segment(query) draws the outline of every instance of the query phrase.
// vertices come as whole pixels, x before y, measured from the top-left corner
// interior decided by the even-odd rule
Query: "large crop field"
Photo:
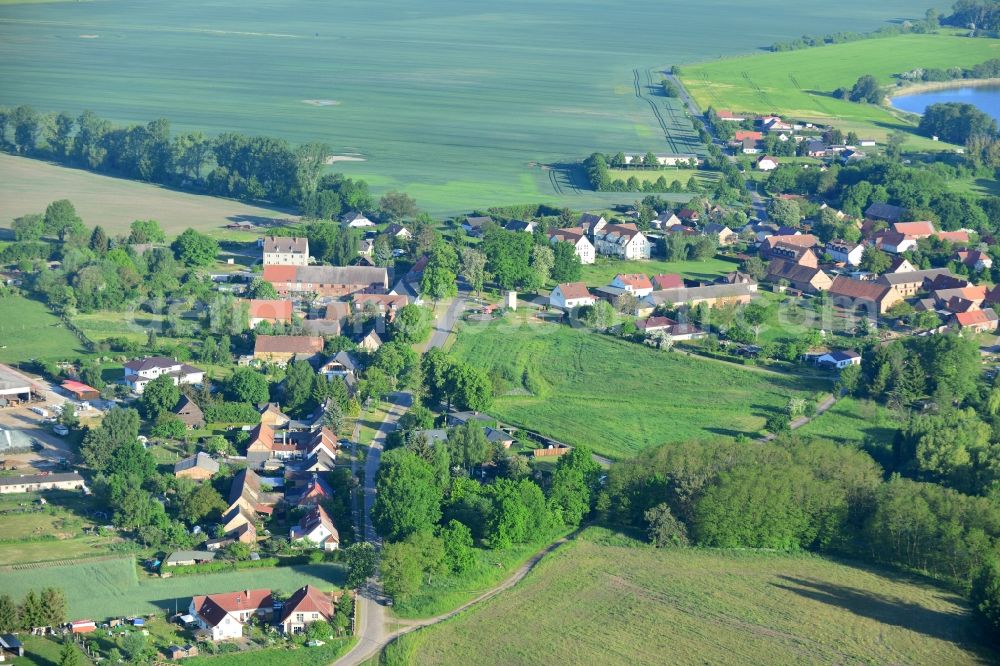
[[[801,379],[686,355],[681,352],[658,352],[646,347],[566,325],[514,323],[512,317],[486,326],[464,325],[452,350],[457,356],[487,370],[496,368],[519,381],[527,368],[540,382],[534,395],[519,387],[495,400],[491,413],[504,422],[527,427],[570,444],[586,444],[598,453],[614,458],[628,457],[649,446],[678,441],[757,434],[769,413],[784,407],[790,397],[811,395],[829,388],[829,383]]]
[[[20,158],[0,153],[0,227],[9,227],[13,219],[26,214],[44,212],[47,205],[56,199],[69,199],[87,226],[101,225],[112,234],[126,233],[131,222],[138,219],[156,219],[171,238],[189,227],[220,234],[224,226],[234,221],[248,220],[265,225],[274,224],[297,216],[228,199],[184,193],[144,183],[99,175],[81,170],[63,167],[37,160]]]
[[[21,362],[34,358],[46,360],[60,360],[73,359],[88,353],[82,346],[79,341],[49,309],[42,303],[19,296],[0,297],[0,362]]]
[[[888,108],[839,100],[830,94],[839,87],[851,87],[860,76],[871,73],[883,84],[895,83],[892,75],[916,68],[969,66],[1000,56],[1000,41],[983,39],[972,39],[949,35],[906,35],[883,39],[875,39],[788,52],[761,54],[720,60],[683,68],[682,80],[689,92],[702,108],[730,109],[742,112],[783,114],[793,118],[833,124],[847,130],[855,130],[864,136],[883,137],[893,129],[912,129],[912,125]],[[913,137],[911,143],[929,143]]]
[[[327,564],[244,570],[236,572],[179,576],[166,579],[139,577],[131,557],[53,566],[37,565],[0,569],[0,589],[19,599],[30,589],[52,586],[63,588],[68,600],[68,613],[71,618],[89,617],[95,619],[132,614],[148,614],[187,607],[192,595],[243,589],[266,587],[289,593],[308,583],[326,590],[342,585],[343,569],[338,565]]]
[[[966,604],[956,595],[914,579],[851,566],[808,555],[755,554],[697,550],[658,550],[593,528],[546,558],[516,587],[447,622],[410,634],[388,649],[383,662],[391,665],[477,663],[536,664],[567,663],[636,664],[994,664],[1000,655],[980,640],[982,633]]]
[[[30,104],[42,111],[91,109],[118,122],[143,122],[164,116],[179,130],[234,131],[281,136],[294,142],[325,141],[339,155],[364,161],[340,161],[334,168],[366,179],[379,191],[405,189],[432,213],[458,212],[491,205],[537,202],[562,203],[580,208],[623,198],[581,191],[563,171],[545,170],[538,165],[574,163],[593,152],[696,150],[678,106],[656,95],[661,70],[666,66],[749,52],[780,39],[839,30],[870,30],[889,20],[924,13],[909,0],[823,2],[808,0],[772,7],[736,0],[634,0],[584,0],[572,4],[523,0],[486,4],[452,0],[361,2],[294,0],[144,2],[140,0],[104,0],[100,2],[1,4],[0,12],[0,105]]]

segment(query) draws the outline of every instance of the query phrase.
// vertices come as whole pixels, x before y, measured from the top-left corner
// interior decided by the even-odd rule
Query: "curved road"
[[[357,634],[359,639],[354,648],[335,662],[338,666],[353,666],[361,664],[376,655],[394,637],[402,630],[389,633],[386,629],[386,600],[376,575],[359,591],[357,616],[358,620]],[[387,434],[394,430],[399,419],[412,406],[413,397],[409,392],[401,391],[390,395],[391,408],[369,446],[365,467],[363,515],[363,531],[365,540],[374,544],[377,549],[381,549],[381,542],[371,522],[371,510],[375,500],[375,483]],[[459,295],[437,316],[432,336],[426,347],[425,351],[445,344],[465,304],[465,296]]]

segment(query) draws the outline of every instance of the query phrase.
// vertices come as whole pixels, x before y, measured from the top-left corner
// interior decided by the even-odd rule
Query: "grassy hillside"
[[[684,355],[679,352],[662,352],[592,332],[554,324],[517,324],[511,318],[487,326],[463,325],[452,351],[459,357],[485,369],[497,368],[515,380],[510,394],[496,399],[491,413],[503,421],[535,429],[547,435],[572,444],[584,444],[609,457],[628,457],[649,446],[667,442],[758,433],[769,413],[783,407],[790,397],[807,395],[830,388],[826,384]],[[536,380],[534,396],[519,385],[527,367]]]
[[[915,68],[969,66],[1000,56],[1000,44],[997,40],[973,39],[948,35],[904,35],[892,38],[875,39],[794,51],[730,58],[683,68],[681,80],[702,108],[713,107],[756,113],[780,113],[794,118],[834,124],[847,130],[855,130],[864,136],[884,137],[887,132],[897,128],[912,129],[912,125],[900,120],[890,109],[873,105],[853,103],[833,98],[830,94],[839,87],[851,87],[861,75],[872,74],[885,84],[895,83],[891,76]],[[915,144],[922,140],[910,139]]]
[[[0,226],[9,227],[12,220],[25,214],[43,212],[49,203],[58,199],[69,199],[87,226],[102,225],[110,234],[126,233],[132,221],[139,219],[154,219],[160,222],[168,237],[175,236],[189,226],[214,235],[227,234],[222,228],[233,221],[246,219],[261,224],[273,224],[296,216],[282,212],[221,198],[184,193],[144,183],[94,174],[86,171],[58,166],[37,160],[22,158],[0,153]]]
[[[0,5],[0,106],[32,105],[40,111],[93,111],[115,121],[142,122],[167,117],[175,129],[274,135],[296,142],[326,141],[338,155],[364,161],[339,161],[334,168],[367,179],[377,191],[406,190],[432,214],[459,212],[478,207],[546,201],[579,207],[592,206],[600,199],[558,174],[536,165],[575,162],[594,151],[690,151],[698,147],[677,104],[656,96],[660,70],[666,65],[746,52],[796,35],[876,28],[887,20],[924,13],[909,0],[821,2],[814,0],[771,7],[731,0],[688,2],[585,0],[573,5],[519,1],[487,4],[450,0],[333,3],[299,0],[253,2],[253,11],[237,0],[111,1]],[[635,201],[615,193],[602,201]]]
[[[1000,655],[979,642],[979,629],[961,598],[914,579],[838,563],[808,555],[755,554],[692,550],[657,550],[593,528],[546,558],[516,587],[450,621],[410,635],[388,649],[383,663],[424,665],[466,663],[546,664],[557,663],[647,664],[842,664],[867,663],[956,664],[995,663]]]
[[[199,575],[180,576],[164,579],[137,576],[133,558],[124,558],[55,566],[29,565],[25,567],[0,569],[0,589],[19,599],[30,589],[51,586],[63,588],[68,601],[68,614],[71,619],[85,618],[100,619],[128,614],[148,614],[187,607],[192,595],[262,587],[266,587],[289,593],[308,583],[327,590],[342,585],[344,569],[338,565],[307,565]]]

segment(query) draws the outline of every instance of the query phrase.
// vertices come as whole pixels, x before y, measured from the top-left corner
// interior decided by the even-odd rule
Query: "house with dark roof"
[[[284,265],[307,266],[309,262],[309,247],[307,238],[270,236],[263,239],[263,265]]]
[[[578,222],[578,226],[584,229],[586,234],[592,237],[599,231],[608,224],[607,220],[602,216],[588,213],[581,214]]]
[[[359,266],[265,266],[262,275],[263,280],[270,283],[279,294],[313,294],[329,297],[342,297],[357,293],[386,293],[388,289],[388,273],[385,267]]]
[[[212,561],[216,559],[217,553],[208,551],[201,551],[181,550],[170,553],[161,563],[161,567],[188,566]]]
[[[773,284],[787,283],[791,288],[806,293],[815,293],[828,290],[833,282],[829,276],[819,268],[798,264],[782,260],[776,259],[769,262],[767,279]]]
[[[358,211],[351,211],[341,216],[340,220],[343,227],[348,228],[359,228],[375,226],[375,223],[365,215]]]
[[[187,478],[199,481],[203,481],[209,479],[220,470],[219,463],[208,454],[202,451],[192,456],[183,459],[174,464],[174,476],[178,478]]]
[[[670,307],[685,305],[696,306],[705,302],[710,308],[718,305],[731,303],[744,304],[749,303],[756,288],[746,284],[716,284],[704,286],[655,291],[641,300],[636,312],[636,316],[649,316],[654,309],[661,306]]]
[[[829,288],[829,294],[833,303],[842,308],[853,311],[864,310],[870,316],[878,314],[883,314],[896,303],[902,301],[903,297],[891,286],[877,281],[867,281],[857,280],[843,276],[837,276]]]
[[[477,237],[482,236],[485,231],[486,226],[494,222],[492,218],[488,216],[468,216],[462,223],[462,228],[471,236]]]
[[[164,375],[170,376],[175,385],[184,384],[201,384],[204,378],[205,371],[189,365],[163,356],[153,356],[129,361],[124,366],[124,383],[136,393],[141,395],[147,384],[154,379]]]
[[[872,203],[864,212],[864,216],[869,219],[885,221],[891,224],[900,221],[906,212],[905,208],[885,203]]]
[[[851,350],[839,350],[825,353],[816,358],[816,365],[826,365],[838,369],[842,369],[851,365],[861,365],[861,356],[858,352]]]
[[[181,398],[177,406],[174,408],[173,412],[185,425],[189,429],[197,429],[205,426],[205,418],[202,410],[196,403],[187,396],[182,394]]]
[[[76,490],[85,488],[85,482],[81,475],[75,472],[67,473],[50,473],[14,476],[0,476],[0,494],[36,492],[55,489],[62,490]]]
[[[928,286],[934,283],[940,284],[939,280],[945,279],[952,274],[948,269],[932,269],[898,273],[887,273],[879,277],[877,283],[892,287],[902,298],[908,298],[923,290],[927,290]]]

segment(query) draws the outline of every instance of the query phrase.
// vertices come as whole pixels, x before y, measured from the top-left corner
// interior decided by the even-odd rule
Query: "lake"
[[[920,114],[929,106],[935,104],[953,102],[972,104],[1000,122],[1000,85],[994,86],[964,87],[929,91],[908,95],[904,95],[892,98],[892,105],[896,108],[906,111]]]

